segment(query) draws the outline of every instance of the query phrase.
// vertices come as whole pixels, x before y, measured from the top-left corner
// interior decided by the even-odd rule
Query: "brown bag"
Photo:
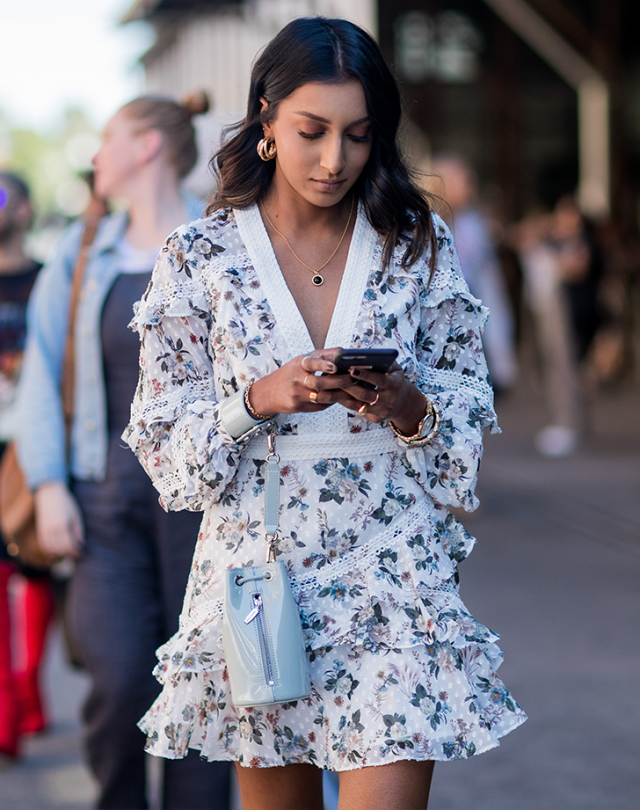
[[[56,561],[42,549],[37,540],[35,504],[34,494],[28,486],[18,460],[15,442],[11,441],[4,452],[0,466],[0,530],[9,554],[23,564],[33,568],[48,569]],[[78,256],[73,272],[72,286],[61,390],[63,409],[68,442],[73,414],[74,384],[74,345],[76,313],[90,247],[95,237],[100,220],[106,211],[102,202],[95,200],[96,205],[90,205],[85,217],[85,224]]]

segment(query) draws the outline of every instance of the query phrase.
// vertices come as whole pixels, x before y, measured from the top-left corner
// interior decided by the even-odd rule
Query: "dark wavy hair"
[[[339,83],[355,79],[362,84],[371,125],[372,148],[369,159],[352,191],[360,201],[373,228],[385,237],[383,263],[388,266],[394,249],[401,239],[407,244],[402,261],[404,266],[412,266],[430,244],[432,274],[436,259],[436,239],[429,203],[415,183],[398,147],[397,138],[402,109],[398,86],[376,42],[366,31],[348,21],[316,17],[296,19],[281,30],[258,57],[252,71],[246,118],[226,131],[224,143],[211,162],[219,183],[206,213],[229,207],[244,209],[260,201],[268,190],[275,168],[275,161],[263,162],[256,153],[257,145],[263,136],[263,124],[275,119],[279,103],[302,85],[312,82]],[[264,97],[269,106],[262,113],[260,99]]]

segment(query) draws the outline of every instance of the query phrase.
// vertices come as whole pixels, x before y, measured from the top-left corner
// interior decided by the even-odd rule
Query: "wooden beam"
[[[508,25],[572,87],[576,90],[582,81],[601,78],[591,64],[580,54],[524,0],[484,0],[487,5]]]
[[[566,40],[570,42],[588,59],[593,59],[598,51],[598,45],[587,25],[560,0],[529,0],[529,4],[557,30]]]
[[[610,92],[608,84],[599,72],[580,54],[524,0],[483,0],[486,4],[578,93],[579,149],[579,201],[583,212],[595,218],[606,217],[610,212]]]

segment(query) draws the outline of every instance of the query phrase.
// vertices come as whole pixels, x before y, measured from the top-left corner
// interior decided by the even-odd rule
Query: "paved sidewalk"
[[[504,739],[501,747],[470,761],[436,766],[430,810],[637,810],[640,806],[638,679],[640,671],[640,452],[639,390],[629,387],[599,395],[590,412],[592,430],[581,452],[570,460],[543,460],[531,450],[534,431],[542,425],[542,407],[536,394],[525,384],[499,407],[503,436],[488,437],[479,490],[482,506],[463,521],[479,542],[470,559],[461,566],[462,595],[473,615],[501,634],[506,661],[500,673],[531,719]],[[79,739],[78,709],[86,689],[85,678],[65,668],[58,641],[53,640],[46,678],[55,721],[50,735],[30,741],[20,764],[0,774],[0,810],[83,810],[90,807],[96,789],[82,764]]]
[[[568,460],[544,460],[531,451],[533,435],[543,423],[538,398],[525,387],[499,408],[504,435],[488,438],[480,479],[481,508],[463,522],[478,539],[476,550],[460,568],[462,597],[476,618],[501,634],[506,659],[500,673],[531,719],[503,740],[502,746],[471,761],[437,765],[430,807],[439,810],[636,810],[640,807],[640,775],[638,737],[638,686],[640,670],[640,465],[639,392],[630,388],[600,395],[590,411],[591,432],[579,454]]]
[[[88,688],[87,678],[69,667],[66,662],[59,633],[55,631],[50,640],[44,680],[45,691],[51,711],[52,724],[49,732],[30,739],[25,743],[23,755],[18,764],[0,773],[0,810],[83,810],[92,806],[96,795],[95,785],[84,765],[81,753],[79,715],[80,707]]]

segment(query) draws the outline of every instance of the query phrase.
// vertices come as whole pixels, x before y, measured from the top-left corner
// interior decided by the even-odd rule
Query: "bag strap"
[[[61,394],[67,441],[69,440],[74,409],[75,369],[75,346],[76,316],[90,248],[95,239],[100,221],[107,212],[106,203],[93,196],[84,216],[85,225],[81,240],[79,252],[73,270],[68,322],[68,326],[66,336],[64,362],[61,384]]]
[[[266,469],[264,475],[265,482],[264,487],[264,515],[265,537],[267,541],[267,562],[276,562],[275,550],[278,539],[280,499],[280,458],[276,451],[275,427],[268,432],[268,453],[266,457]]]

